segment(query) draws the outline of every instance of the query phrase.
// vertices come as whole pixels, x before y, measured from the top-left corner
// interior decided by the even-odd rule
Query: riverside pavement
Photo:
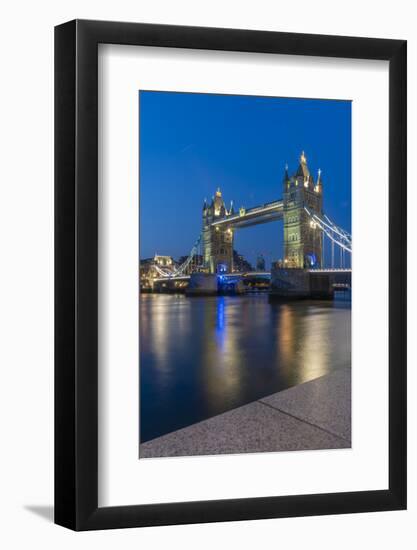
[[[351,368],[342,368],[326,375],[265,397],[251,403],[146,442],[140,445],[139,455],[141,459],[146,458],[244,453],[325,449],[342,449],[351,447]]]

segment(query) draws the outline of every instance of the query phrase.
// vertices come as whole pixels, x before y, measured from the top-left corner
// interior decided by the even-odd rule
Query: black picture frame
[[[212,28],[205,28],[97,21],[75,20],[55,27],[55,523],[76,530],[87,530],[161,525],[395,510],[406,509],[406,112],[406,41]],[[111,507],[98,507],[98,312],[98,45],[103,43],[328,57],[385,60],[389,61],[389,489],[328,494],[317,494]]]

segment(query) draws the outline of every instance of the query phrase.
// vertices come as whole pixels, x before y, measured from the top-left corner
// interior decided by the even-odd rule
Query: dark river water
[[[144,442],[289,387],[315,378],[342,367],[351,366],[351,303],[345,299],[337,299],[333,302],[306,301],[283,304],[269,304],[267,295],[256,295],[189,298],[182,295],[144,294],[140,300],[140,441]]]

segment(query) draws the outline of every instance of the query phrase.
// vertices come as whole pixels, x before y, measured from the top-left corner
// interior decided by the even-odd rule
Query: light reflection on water
[[[182,295],[143,294],[140,301],[140,429],[142,442],[194,423],[294,385],[313,379],[335,369],[351,365],[350,328],[351,317],[350,302],[299,302],[284,304],[270,304],[266,295],[203,297],[188,298]]]

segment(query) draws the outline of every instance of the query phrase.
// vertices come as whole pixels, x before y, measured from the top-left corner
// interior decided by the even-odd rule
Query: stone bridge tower
[[[322,266],[323,239],[321,230],[310,219],[304,208],[305,205],[309,210],[318,214],[322,214],[323,189],[320,169],[315,182],[309,171],[305,154],[301,153],[299,166],[295,174],[289,178],[287,166],[285,171],[283,183],[284,241],[284,263],[287,268],[318,268]]]
[[[212,225],[214,221],[227,217],[233,214],[233,205],[227,211],[220,189],[218,189],[210,204],[204,202],[203,211],[203,226],[202,237],[203,259],[205,268],[208,269],[209,273],[232,272],[233,266],[233,229],[230,227],[217,227]]]

